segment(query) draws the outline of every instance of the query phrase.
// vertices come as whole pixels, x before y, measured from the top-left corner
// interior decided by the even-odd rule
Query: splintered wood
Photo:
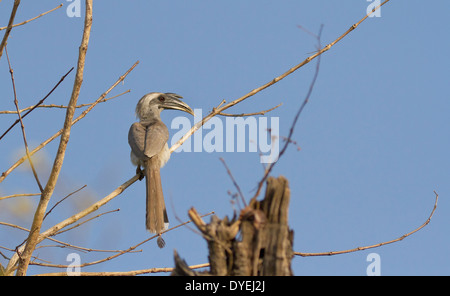
[[[288,181],[283,177],[276,178],[270,177],[267,181],[265,197],[262,201],[252,200],[246,208],[242,209],[239,216],[229,220],[228,216],[221,220],[216,216],[212,216],[210,223],[205,223],[195,209],[191,208],[188,213],[191,219],[203,236],[208,245],[210,270],[206,272],[197,272],[190,269],[184,260],[175,253],[175,269],[171,275],[212,275],[223,276],[227,275],[236,276],[247,276],[251,275],[258,276],[285,276],[292,275],[291,262],[293,255],[293,231],[288,228],[288,211],[290,196]]]

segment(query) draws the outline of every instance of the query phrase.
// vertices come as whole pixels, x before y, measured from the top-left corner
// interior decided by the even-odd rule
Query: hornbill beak
[[[160,97],[161,106],[160,107],[164,109],[171,109],[183,111],[195,116],[195,115],[192,109],[185,103],[180,100],[182,96],[172,93],[165,93],[164,95]]]

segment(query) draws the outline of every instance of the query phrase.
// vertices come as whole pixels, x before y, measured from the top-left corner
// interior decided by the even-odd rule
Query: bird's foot
[[[145,171],[141,170],[140,166],[137,166],[136,170],[136,174],[140,175],[139,176],[139,180],[141,181],[145,176],[144,172]]]

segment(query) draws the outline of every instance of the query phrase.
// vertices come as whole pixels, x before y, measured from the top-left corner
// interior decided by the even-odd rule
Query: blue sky
[[[374,249],[342,255],[318,257],[295,257],[292,262],[294,275],[366,275],[368,253],[380,254],[382,275],[450,275],[449,230],[450,157],[448,73],[450,62],[446,50],[450,45],[443,32],[450,31],[447,15],[450,4],[444,1],[391,1],[381,8],[380,16],[368,19],[322,56],[319,75],[311,97],[298,122],[293,137],[302,150],[292,145],[275,166],[272,176],[284,175],[289,181],[291,190],[290,225],[294,232],[294,250],[300,252],[318,252],[337,251],[389,241],[413,230],[425,222],[434,205],[434,189],[440,196],[437,210],[428,226],[400,242]],[[51,202],[51,206],[66,195],[86,184],[86,188],[63,203],[46,219],[43,228],[47,228],[103,197],[134,175],[135,170],[129,161],[128,128],[135,121],[134,108],[139,98],[149,91],[178,92],[192,108],[201,108],[204,115],[223,99],[231,101],[262,85],[301,62],[315,50],[316,40],[298,28],[298,24],[315,33],[323,23],[322,44],[330,43],[363,17],[370,2],[362,0],[342,1],[321,0],[317,1],[140,1],[95,1],[92,31],[79,103],[91,103],[139,59],[139,65],[110,95],[114,95],[130,89],[130,93],[97,107],[73,128],[59,183]],[[215,212],[219,217],[232,216],[234,207],[227,191],[236,191],[219,157],[225,160],[248,200],[263,173],[258,154],[253,152],[204,152],[175,153],[161,172],[171,226],[187,219],[187,210],[193,206],[201,213]],[[65,1],[62,8],[30,23],[13,29],[8,46],[21,108],[33,105],[49,91],[64,73],[76,65],[84,18],[68,17],[65,10],[70,3]],[[125,249],[147,238],[144,225],[145,185],[138,181],[100,211],[121,208],[119,212],[105,215],[57,238],[80,246],[98,249]],[[141,246],[142,252],[127,254],[103,264],[86,267],[82,271],[125,271],[156,267],[173,267],[173,249],[190,264],[207,263],[207,243],[189,226],[165,234],[167,247],[160,250],[153,241]],[[316,65],[311,63],[290,76],[228,111],[232,113],[256,112],[284,104],[265,116],[279,118],[281,136],[287,136],[294,116],[307,91]],[[28,141],[33,148],[61,128],[65,112],[59,109],[38,109],[25,120]],[[35,198],[0,201],[0,220],[30,227]],[[0,184],[0,196],[38,190],[30,171],[23,165]],[[0,171],[4,171],[14,163],[23,144],[20,128],[16,126],[0,143]],[[21,0],[15,23],[29,19],[59,5],[61,1],[39,1]],[[5,55],[0,59],[0,110],[14,110],[11,82]],[[54,141],[36,156],[42,161],[37,170],[43,180],[47,178],[58,143]],[[45,103],[67,104],[74,77],[72,73]],[[0,227],[0,245],[13,248],[26,237],[19,230]],[[39,249],[39,255],[55,263],[66,264],[65,258],[72,250],[50,247]],[[11,8],[10,0],[0,2],[0,26],[6,26]],[[105,253],[80,253],[83,263],[106,257]],[[17,117],[1,114],[0,127],[5,130]],[[180,113],[167,110],[162,116],[167,125]],[[30,266],[29,273],[55,272],[60,270]]]

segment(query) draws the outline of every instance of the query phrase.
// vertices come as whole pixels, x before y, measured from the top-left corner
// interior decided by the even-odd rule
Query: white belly
[[[168,144],[166,143],[161,151],[161,152],[154,156],[158,158],[160,162],[160,168],[161,168],[167,163],[170,158],[171,153],[170,155]],[[130,155],[130,159],[133,164],[133,165],[138,166],[144,167],[144,165],[143,160],[142,160],[135,156],[135,154],[131,151]]]

